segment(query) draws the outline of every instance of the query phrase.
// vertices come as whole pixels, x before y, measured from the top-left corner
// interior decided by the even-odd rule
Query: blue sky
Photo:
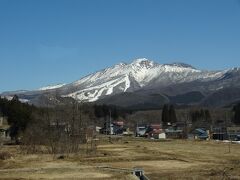
[[[132,59],[144,57],[160,63],[184,62],[201,69],[223,69],[240,65],[240,0],[234,0],[20,0],[0,0],[0,92],[19,89],[33,89],[50,84],[74,81],[87,74],[123,61],[129,63]]]

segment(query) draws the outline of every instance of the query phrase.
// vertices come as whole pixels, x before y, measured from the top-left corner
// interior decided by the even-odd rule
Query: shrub
[[[5,152],[0,152],[0,160],[6,160],[11,158],[12,157],[11,153],[7,152],[3,151]]]

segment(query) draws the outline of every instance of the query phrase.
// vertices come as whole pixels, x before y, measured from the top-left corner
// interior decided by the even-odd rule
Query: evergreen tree
[[[169,119],[171,123],[176,123],[177,121],[177,119],[174,107],[173,105],[170,105],[169,110]]]
[[[28,123],[30,122],[31,118],[31,114],[34,107],[27,104],[21,103],[16,95],[11,99],[13,100],[9,101],[5,99],[0,99],[0,109],[3,115],[8,117],[8,122],[10,125],[10,134],[11,138],[16,139],[17,139],[18,136],[20,132],[24,131]]]
[[[169,121],[170,123],[169,114],[169,105],[165,104],[163,107],[162,112],[162,122],[165,127]]]
[[[206,121],[212,124],[212,120],[211,115],[208,109],[206,109],[205,112],[205,117]]]
[[[119,113],[116,106],[112,106],[110,109],[112,118],[115,119],[117,119],[119,117]]]
[[[234,115],[233,122],[238,125],[240,125],[240,103],[236,105],[233,107],[233,109]]]

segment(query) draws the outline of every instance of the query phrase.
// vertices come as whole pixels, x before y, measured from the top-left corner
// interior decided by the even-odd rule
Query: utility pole
[[[109,128],[110,126],[109,134],[110,134],[109,138],[109,142],[111,142],[111,138],[112,130],[111,123],[112,125],[111,118],[111,108],[109,111]]]
[[[228,131],[227,124],[228,126],[227,119],[227,112],[225,112],[225,126],[228,136],[228,140],[231,142],[228,142],[228,153],[231,153],[231,145],[232,141],[230,135]]]
[[[110,136],[112,134],[111,129],[111,110],[109,111],[110,117],[109,115],[110,128]]]
[[[139,130],[138,126],[139,128],[138,121],[137,119],[137,126],[135,131],[136,131],[135,135],[137,138],[138,134],[138,128]]]

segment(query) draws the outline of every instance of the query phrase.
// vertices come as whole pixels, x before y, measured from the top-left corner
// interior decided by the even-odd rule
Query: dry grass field
[[[130,180],[136,178],[128,173],[119,171],[108,170],[102,167],[108,166],[115,168],[127,168],[131,169],[135,167],[139,167],[144,169],[145,173],[151,180],[164,179],[240,179],[240,144],[231,144],[229,153],[229,143],[205,141],[174,140],[164,141],[130,138],[121,138],[123,139],[114,140],[110,143],[106,141],[99,142],[97,152],[89,155],[83,154],[76,154],[67,156],[63,159],[59,159],[48,154],[32,154],[34,155],[24,154],[19,152],[19,147],[13,146],[5,146],[0,149],[1,152],[10,152],[11,157],[5,160],[0,160],[0,179],[103,179],[123,179]]]

